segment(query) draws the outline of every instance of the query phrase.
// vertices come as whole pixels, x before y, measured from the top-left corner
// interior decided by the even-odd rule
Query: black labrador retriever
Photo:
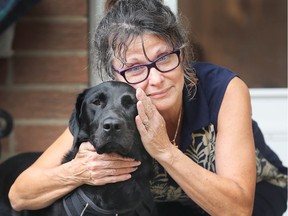
[[[89,141],[95,148],[98,154],[107,153],[115,153],[141,161],[141,164],[137,171],[132,173],[132,178],[126,181],[99,186],[83,185],[50,206],[41,210],[16,212],[10,213],[11,207],[7,197],[8,190],[18,174],[35,161],[39,154],[24,154],[16,156],[0,165],[0,171],[1,175],[0,180],[0,215],[11,215],[63,216],[65,215],[72,216],[105,215],[146,216],[156,214],[153,201],[149,187],[149,180],[151,172],[152,160],[142,145],[140,137],[135,124],[135,116],[137,115],[135,89],[123,82],[109,81],[87,89],[78,96],[74,111],[70,120],[69,125],[71,131],[74,136],[74,141],[73,146],[69,153],[63,158],[63,163],[71,160],[75,157],[82,142]],[[11,176],[11,173],[18,173],[8,179],[4,176]],[[21,168],[17,168],[17,163],[24,164]],[[31,160],[26,160],[30,156]],[[23,158],[26,158],[24,163]]]

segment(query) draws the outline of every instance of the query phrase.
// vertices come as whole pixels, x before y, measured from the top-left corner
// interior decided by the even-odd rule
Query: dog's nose
[[[121,130],[123,126],[123,122],[121,120],[113,118],[107,118],[109,119],[105,119],[103,123],[103,127],[104,131],[109,132],[110,132],[117,131],[115,132],[121,131]]]

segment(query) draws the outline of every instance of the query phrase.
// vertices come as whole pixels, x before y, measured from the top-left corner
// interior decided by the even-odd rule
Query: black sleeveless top
[[[217,132],[217,120],[220,107],[227,87],[230,81],[237,75],[225,68],[216,65],[205,63],[195,63],[194,68],[198,78],[198,82],[195,96],[191,100],[185,86],[183,90],[183,109],[184,113],[182,126],[180,150],[198,164],[211,172],[216,172],[215,165],[215,144]],[[257,182],[266,181],[270,183],[283,188],[287,187],[287,168],[283,166],[277,155],[267,146],[260,130],[256,122],[252,120],[253,122],[253,131],[256,149],[255,156],[257,159]],[[160,202],[175,201],[185,203],[192,207],[196,207],[194,203],[168,174],[158,162],[154,160],[154,176],[151,182],[151,189],[155,202]]]

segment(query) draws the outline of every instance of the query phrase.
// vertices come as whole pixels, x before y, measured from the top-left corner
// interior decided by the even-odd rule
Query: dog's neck
[[[141,161],[141,164],[138,170],[132,173],[132,178],[126,181],[108,184],[101,186],[82,185],[77,189],[63,199],[63,204],[68,216],[95,215],[116,215],[125,212],[135,211],[136,206],[140,205],[143,206],[143,202],[153,205],[149,202],[153,200],[150,190],[149,179],[151,175],[152,159],[145,151],[144,147],[135,145],[132,151],[134,155],[126,155],[126,157],[130,157]],[[76,156],[72,154],[78,151],[71,151],[71,154],[69,154],[64,158],[63,162],[68,161]],[[145,205],[144,211],[151,211],[150,207]],[[143,194],[143,190],[147,192],[147,194]]]
[[[68,216],[72,216],[93,215],[117,216],[120,214],[127,213],[124,211],[119,211],[117,212],[113,210],[107,210],[103,209],[98,206],[83,192],[81,188],[77,188],[75,192],[72,193],[67,195],[63,200],[63,204],[66,212]]]

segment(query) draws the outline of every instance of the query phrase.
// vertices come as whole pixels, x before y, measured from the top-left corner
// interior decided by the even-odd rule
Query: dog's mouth
[[[131,149],[131,147],[129,148],[126,146],[124,149],[123,144],[122,144],[115,142],[110,141],[105,143],[104,143],[100,145],[99,144],[95,146],[96,151],[98,154],[109,153],[114,153],[118,154],[122,156],[127,156],[129,153]]]

